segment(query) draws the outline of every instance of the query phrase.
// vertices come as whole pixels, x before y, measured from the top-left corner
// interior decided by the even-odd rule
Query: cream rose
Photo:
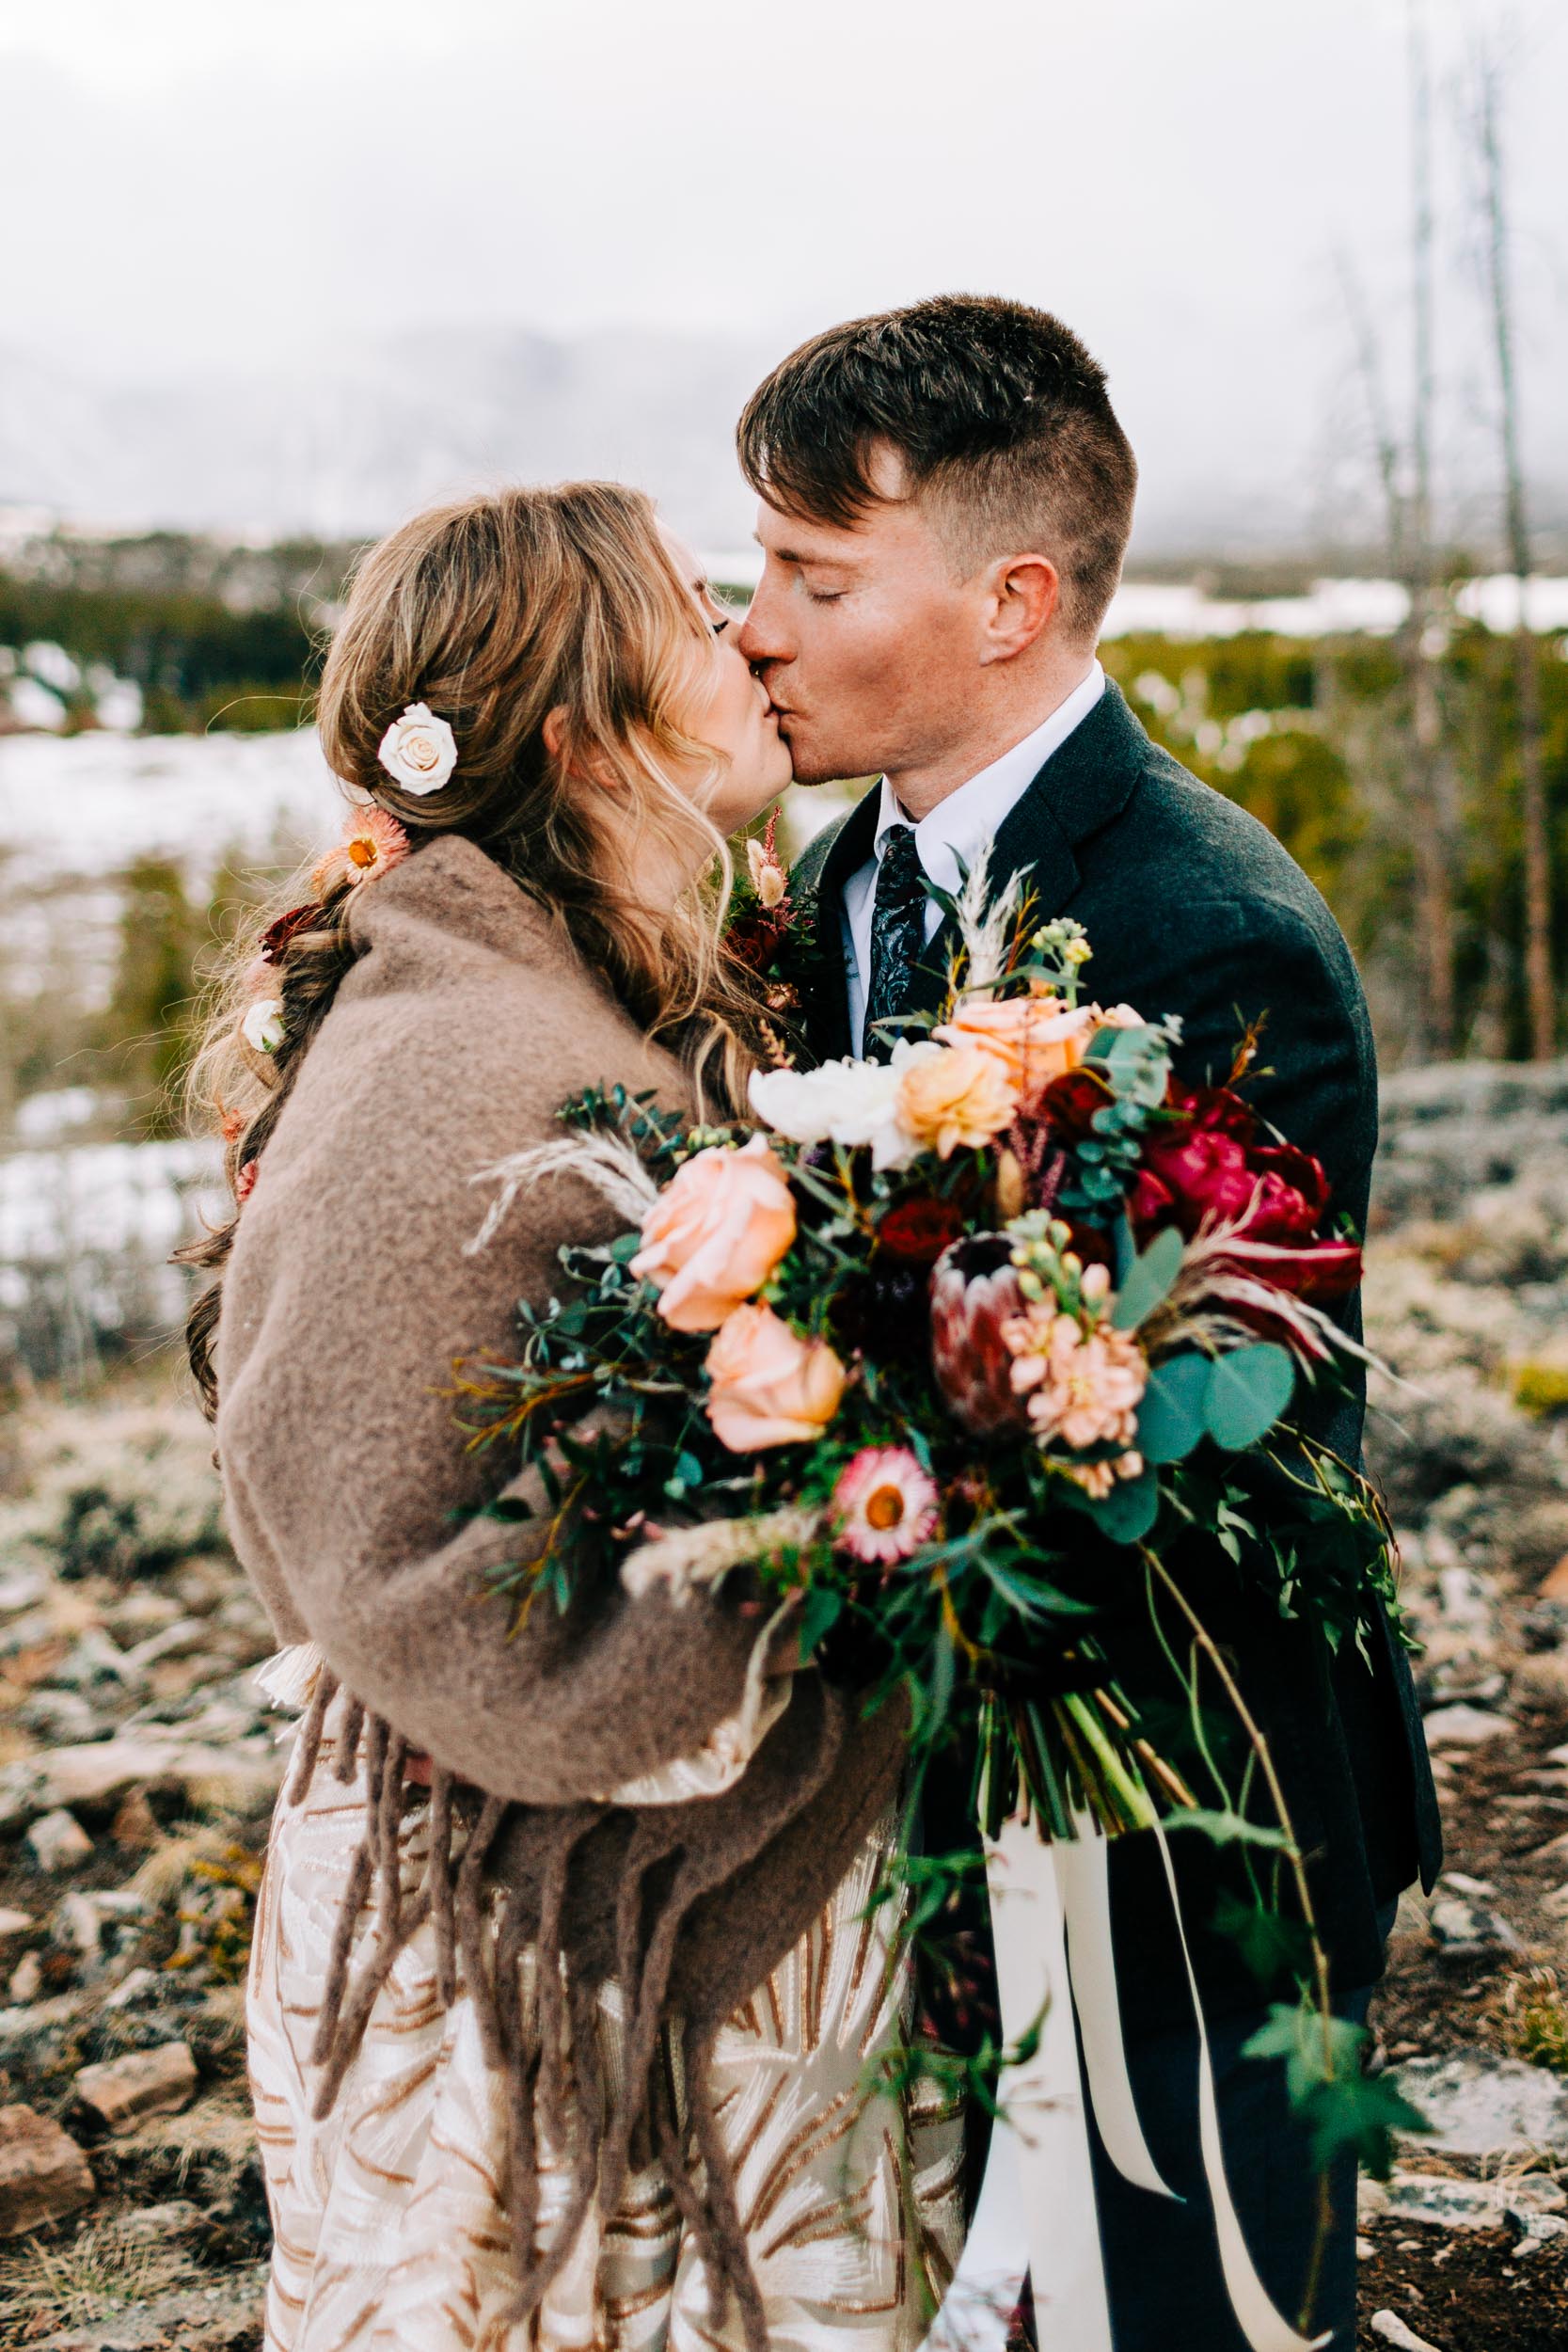
[[[1012,1121],[1018,1092],[1001,1057],[974,1043],[955,1043],[928,1057],[913,1061],[904,1070],[897,1101],[899,1123],[921,1145],[946,1160],[957,1147],[983,1148]]]
[[[444,787],[457,765],[457,746],[451,724],[420,702],[408,707],[386,732],[378,748],[378,761],[403,789],[419,797]]]
[[[801,1339],[769,1307],[743,1304],[730,1314],[715,1337],[705,1360],[712,1386],[706,1407],[715,1434],[728,1449],[739,1453],[817,1438],[836,1414],[846,1381],[845,1366],[826,1341]]]
[[[1031,1093],[1082,1063],[1097,1024],[1097,1014],[1089,1007],[1067,1008],[1056,995],[1041,994],[1001,1000],[978,996],[958,1003],[950,1021],[933,1033],[946,1044],[971,1046],[994,1057],[1019,1092]]]
[[[631,1263],[631,1271],[660,1290],[659,1313],[674,1329],[694,1332],[717,1329],[735,1310],[762,1287],[793,1243],[797,1228],[796,1208],[783,1168],[765,1137],[755,1135],[740,1152],[716,1146],[698,1152],[680,1168],[647,1214],[641,1229],[642,1248]]]
[[[244,1039],[257,1053],[270,1055],[275,1053],[283,1041],[284,1030],[281,1002],[275,996],[256,999],[248,1006],[241,1024]]]

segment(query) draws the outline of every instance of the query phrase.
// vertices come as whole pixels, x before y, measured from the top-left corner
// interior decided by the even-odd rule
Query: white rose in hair
[[[283,1041],[284,1031],[281,1001],[276,998],[261,998],[252,1003],[246,1009],[242,1024],[242,1033],[246,1042],[257,1052],[269,1055],[276,1052]]]
[[[417,796],[440,789],[451,776],[457,761],[457,745],[450,723],[421,703],[407,707],[387,732],[378,748],[378,761],[404,789]]]

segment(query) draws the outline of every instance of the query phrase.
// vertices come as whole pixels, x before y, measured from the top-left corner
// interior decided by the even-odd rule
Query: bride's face
[[[685,731],[720,755],[718,778],[693,777],[691,787],[718,830],[728,836],[751,821],[775,800],[792,782],[791,757],[767,691],[735,644],[739,626],[715,598],[692,553],[672,537],[669,543],[717,641],[718,653],[711,691],[685,718]]]

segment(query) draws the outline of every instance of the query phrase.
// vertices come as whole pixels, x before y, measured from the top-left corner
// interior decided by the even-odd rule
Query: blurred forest
[[[1348,934],[1365,973],[1385,1061],[1526,1057],[1537,1049],[1528,983],[1528,834],[1517,639],[1460,617],[1446,588],[1430,600],[1415,682],[1406,632],[1295,638],[1256,631],[1205,641],[1141,634],[1107,639],[1101,657],[1150,732],[1206,782],[1241,803],[1273,830],[1320,886]],[[48,539],[0,571],[0,646],[55,678],[58,733],[96,728],[104,671],[140,693],[139,733],[271,731],[306,722],[321,647],[336,615],[352,550],[308,544],[238,551],[163,534],[117,544]],[[67,1076],[123,1106],[114,1131],[145,1139],[172,1133],[191,1012],[214,951],[274,877],[255,861],[207,841],[199,856],[143,855],[95,883],[97,931],[113,945],[112,973],[71,950],[77,895],[68,876],[35,896],[27,926],[8,922],[0,946],[0,1112]],[[1554,1022],[1568,948],[1568,639],[1533,637],[1541,778],[1545,807]],[[1418,774],[1416,688],[1431,709]],[[1433,922],[1435,866],[1442,921]]]

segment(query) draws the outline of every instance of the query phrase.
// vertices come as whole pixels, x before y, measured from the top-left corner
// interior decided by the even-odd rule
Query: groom
[[[1266,830],[1154,746],[1095,656],[1130,534],[1137,470],[1098,364],[1059,320],[998,297],[947,296],[827,330],[782,361],[749,402],[737,430],[741,466],[759,498],[764,572],[738,642],[771,693],[802,785],[871,774],[880,782],[809,847],[792,881],[819,942],[805,986],[807,1032],[820,1057],[881,1051],[872,1026],[941,1002],[947,944],[927,881],[948,891],[993,841],[992,882],[1028,868],[1040,920],[1069,913],[1087,929],[1092,995],[1183,1021],[1178,1073],[1190,1084],[1227,1079],[1244,1024],[1268,1016],[1252,1103],[1328,1171],[1336,1206],[1364,1229],[1376,1130],[1375,1065],[1362,991],[1346,944],[1318,893]],[[1436,1810],[1408,1666],[1386,1627],[1367,1661],[1348,1643],[1332,1661],[1221,1559],[1195,1565],[1198,1604],[1266,1734],[1302,1845],[1340,2009],[1362,2016],[1399,1891],[1418,1874],[1430,1887],[1440,1859]],[[1157,1849],[1146,1835],[1113,1848],[1113,1903],[1123,2010],[1137,2104],[1153,2155],[1182,2204],[1129,2186],[1096,2149],[1101,2232],[1117,2352],[1229,2352],[1242,2342],[1228,2312],[1198,2158],[1196,2035]],[[1196,1836],[1175,1842],[1213,2051],[1228,2172],[1254,2258],[1281,2310],[1295,2315],[1309,2258],[1318,2187],[1275,2067],[1240,2055],[1280,1986],[1262,1980],[1214,1926],[1232,1865]],[[1354,2336],[1354,2165],[1332,2176],[1337,2220],[1318,2313],[1347,2352]],[[1355,1461],[1364,1406],[1359,1393],[1315,1409],[1314,1435]],[[966,1833],[958,1816],[927,1835],[956,1845]]]

